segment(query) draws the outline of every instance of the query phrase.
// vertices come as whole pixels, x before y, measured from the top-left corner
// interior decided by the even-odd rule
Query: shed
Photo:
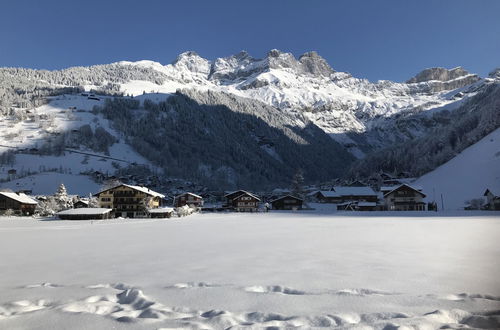
[[[111,213],[112,209],[106,208],[76,208],[74,209],[70,209],[58,212],[57,215],[60,219],[65,220],[84,220],[103,219],[107,219],[111,218]]]

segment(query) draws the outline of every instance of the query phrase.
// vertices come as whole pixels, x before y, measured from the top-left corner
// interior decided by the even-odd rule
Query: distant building
[[[487,208],[490,210],[500,210],[500,192],[496,191],[495,192],[490,189],[486,189],[485,193],[482,195],[487,197]]]
[[[424,211],[426,205],[423,199],[427,196],[418,189],[405,184],[402,184],[389,191],[384,192],[384,201],[386,209],[392,211]]]
[[[112,217],[112,209],[106,208],[76,208],[74,209],[70,209],[58,212],[57,215],[59,219],[66,220],[97,220],[108,219]]]
[[[33,215],[38,202],[34,200],[25,194],[24,193],[4,192],[0,192],[0,210],[5,211],[11,209],[17,214],[22,215]]]
[[[239,212],[253,212],[258,211],[260,200],[260,198],[253,194],[249,192],[243,190],[239,190],[225,195],[226,201],[226,208],[229,208]]]
[[[89,201],[85,200],[79,200],[73,203],[73,208],[88,208],[89,206]]]
[[[273,210],[301,210],[303,205],[303,199],[290,195],[286,195],[279,198],[275,199],[270,202]]]
[[[174,210],[173,208],[165,207],[159,207],[161,208],[156,208],[148,210],[149,216],[151,218],[171,218],[173,214]]]
[[[378,203],[376,202],[354,201],[349,201],[338,204],[337,205],[337,210],[342,211],[375,211],[379,209],[380,207]]]
[[[377,193],[370,187],[366,186],[335,186],[329,191],[317,191],[308,195],[315,198],[322,203],[333,203],[338,204],[342,203],[355,201],[372,202],[377,202],[379,198]]]
[[[175,197],[174,202],[174,206],[177,207],[181,207],[187,205],[191,207],[201,208],[203,205],[203,197],[200,196],[196,194],[188,192],[179,195]]]
[[[102,208],[112,208],[115,217],[126,217],[131,218],[148,216],[147,210],[158,208],[161,204],[160,200],[166,196],[142,186],[136,186],[124,184],[119,185],[114,187],[100,192],[94,195],[98,198],[99,206]]]

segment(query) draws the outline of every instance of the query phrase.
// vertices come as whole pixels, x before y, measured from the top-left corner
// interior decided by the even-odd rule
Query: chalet
[[[260,198],[253,194],[249,192],[243,190],[239,190],[225,195],[226,203],[225,207],[240,212],[253,212],[258,211],[259,204]]]
[[[24,215],[30,215],[34,214],[35,209],[38,203],[38,202],[34,200],[25,194],[24,193],[4,192],[0,192],[0,211],[5,211],[11,209],[17,214]]]
[[[187,205],[191,207],[199,208],[203,206],[203,197],[200,196],[196,194],[188,192],[186,192],[175,197],[174,202],[174,206],[177,207],[181,207],[185,205]]]
[[[147,210],[158,208],[161,204],[160,200],[166,196],[142,186],[136,186],[125,184],[120,184],[120,185],[107,189],[96,194],[94,196],[98,198],[99,206],[102,208],[112,208],[115,217],[126,217],[130,218],[147,216]]]
[[[165,207],[159,207],[161,208],[156,208],[148,210],[149,216],[151,218],[171,218],[173,214],[174,210],[173,208]]]
[[[338,204],[337,205],[337,210],[340,211],[375,211],[379,209],[379,205],[377,202],[355,201],[348,201]]]
[[[324,203],[343,203],[351,201],[378,202],[378,195],[371,187],[363,186],[335,186],[329,191],[320,191],[314,192],[309,195],[316,198],[319,202]]]
[[[94,220],[99,219],[99,220],[111,218],[112,209],[108,208],[77,208],[73,209],[70,209],[58,212],[57,215],[59,219],[66,220]]]
[[[485,193],[482,195],[487,197],[487,208],[490,210],[500,210],[500,192],[498,191],[493,191],[490,189],[486,189]]]
[[[279,198],[275,199],[270,202],[273,210],[301,210],[302,208],[303,203],[303,199],[290,195],[286,195]]]
[[[425,211],[425,204],[422,199],[427,196],[418,189],[410,186],[406,184],[403,184],[396,187],[389,191],[384,193],[384,200],[386,209],[392,211]]]
[[[89,206],[89,201],[85,200],[79,200],[73,203],[73,208],[88,208]]]

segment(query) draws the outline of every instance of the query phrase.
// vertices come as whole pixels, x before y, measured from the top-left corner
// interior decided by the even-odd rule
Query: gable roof
[[[139,191],[140,191],[151,196],[156,197],[164,198],[166,196],[150,189],[146,187],[132,185],[124,184],[120,184],[118,185],[113,187],[105,190],[103,190],[93,195],[96,196],[104,192],[123,186]]]
[[[377,196],[376,192],[370,187],[366,186],[338,186],[331,188],[340,196]]]
[[[248,195],[260,201],[260,198],[254,194],[244,190],[238,190],[225,195],[224,197],[232,199],[235,199],[240,197],[243,195]],[[232,197],[230,196],[235,195]]]
[[[178,195],[177,197],[179,197],[183,195],[189,195],[193,196],[197,198],[203,199],[203,197],[199,195],[189,192],[185,192],[183,193]]]
[[[70,209],[58,212],[57,214],[60,215],[93,215],[104,214],[108,213],[112,211],[112,209],[104,208],[77,208],[75,209]]]
[[[488,188],[487,188],[483,195],[483,196],[487,196],[488,194],[489,191],[494,197],[500,197],[500,192],[498,191],[493,191],[492,189]]]
[[[295,196],[289,195],[284,195],[286,196],[282,196],[271,201],[270,202],[272,203],[282,199],[289,198],[295,199],[298,200],[302,201],[304,200],[300,198]]]
[[[384,197],[385,197],[394,192],[404,187],[406,187],[418,193],[424,197],[426,197],[427,196],[418,189],[413,187],[406,184],[402,184],[396,187],[392,190],[386,193],[384,193]]]
[[[38,202],[23,193],[5,192],[0,192],[0,194],[5,196],[6,197],[14,200],[20,203],[25,204],[29,204],[34,205],[38,204]]]

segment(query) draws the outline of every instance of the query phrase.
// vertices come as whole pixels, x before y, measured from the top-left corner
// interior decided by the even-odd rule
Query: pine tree
[[[294,175],[292,181],[292,185],[291,190],[293,195],[297,197],[303,197],[303,186],[304,180],[303,173],[301,169],[298,169]]]

